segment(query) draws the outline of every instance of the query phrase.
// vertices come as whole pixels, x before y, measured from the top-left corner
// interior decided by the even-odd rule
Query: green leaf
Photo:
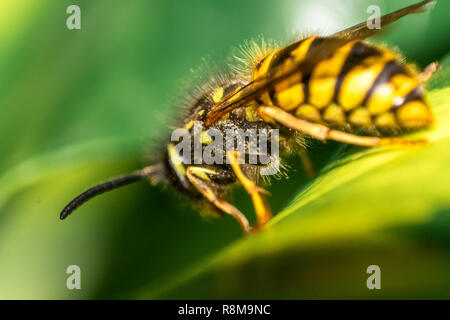
[[[286,299],[299,298],[415,298],[450,297],[450,250],[450,88],[442,88],[433,81],[436,88],[427,96],[437,119],[436,128],[418,135],[429,138],[428,145],[403,148],[383,148],[361,149],[335,161],[325,168],[318,177],[306,187],[301,189],[291,204],[274,217],[264,231],[238,240],[220,252],[200,262],[193,268],[174,278],[168,279],[164,286],[141,291],[140,298],[252,298]],[[373,264],[381,267],[382,290],[368,290],[366,286],[367,267]],[[437,79],[447,76],[450,68],[445,68]]]
[[[101,196],[86,204],[67,220],[61,222],[57,216],[65,204],[84,189],[97,183],[142,167],[151,141],[166,129],[166,119],[176,112],[177,96],[187,94],[178,81],[205,56],[212,56],[219,64],[233,46],[237,46],[245,39],[263,34],[268,38],[289,40],[285,27],[309,28],[309,17],[302,1],[288,1],[284,4],[266,0],[256,8],[254,3],[241,1],[178,3],[137,0],[133,7],[122,1],[111,6],[108,0],[78,1],[82,11],[82,30],[70,31],[65,27],[66,9],[73,1],[40,1],[30,6],[29,0],[1,0],[0,7],[3,16],[0,22],[0,98],[0,298],[41,299],[86,298],[219,297],[361,297],[448,296],[448,235],[447,200],[441,198],[447,189],[446,151],[443,145],[446,127],[436,128],[436,142],[426,147],[402,152],[375,149],[358,152],[346,147],[335,155],[338,144],[331,143],[313,150],[312,157],[318,168],[328,164],[318,179],[307,183],[302,170],[291,170],[290,179],[273,183],[270,204],[278,215],[265,232],[243,239],[238,226],[229,216],[207,223],[175,193],[140,183]],[[445,33],[449,25],[447,14],[450,2],[440,1],[431,13],[413,16],[401,22],[388,44],[398,46],[405,56],[423,66],[448,51]],[[440,122],[445,123],[446,91],[436,91],[450,86],[450,70],[445,68],[429,82],[430,98]],[[344,26],[367,19],[366,7],[374,1],[355,1],[346,13],[329,21]],[[382,292],[367,292],[365,269],[370,262],[382,267]],[[65,269],[72,264],[80,265],[82,274],[82,290],[67,290]],[[236,192],[235,203],[251,218],[253,210],[245,192]],[[390,1],[386,6],[379,0],[380,7],[387,12],[404,7],[404,0]],[[428,176],[413,165],[396,163],[405,158],[419,165],[432,166]],[[412,176],[409,180],[399,174],[392,166],[404,168]],[[384,200],[392,202],[386,212]],[[450,58],[440,62],[448,67]],[[285,204],[297,194],[298,200]]]

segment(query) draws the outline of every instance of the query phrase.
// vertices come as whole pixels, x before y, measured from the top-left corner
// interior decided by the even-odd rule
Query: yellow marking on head
[[[408,128],[417,128],[429,126],[433,123],[433,117],[430,110],[426,104],[420,101],[411,101],[400,107],[397,111],[397,116],[401,126]]]
[[[187,130],[189,130],[193,127],[194,123],[192,120],[190,121],[189,122],[185,124],[184,128]]]
[[[358,107],[360,108],[355,109],[350,115],[348,119],[351,124],[357,126],[363,127],[367,127],[371,126],[372,122],[371,117],[368,110],[367,109],[363,107]]]
[[[169,160],[172,165],[173,169],[174,169],[176,174],[179,178],[180,180],[185,181],[186,171],[185,167],[180,158],[179,155],[175,149],[175,147],[173,144],[169,144],[168,147],[168,152]]]
[[[199,111],[195,117],[195,120],[199,119],[206,111],[203,109]]]
[[[208,131],[202,131],[201,135],[200,140],[202,144],[209,144],[213,142],[213,140],[211,136],[206,132]]]
[[[216,175],[218,173],[213,170],[201,167],[189,167],[189,171],[195,176],[203,180],[208,181],[210,182],[211,180],[208,175],[208,174],[212,174]]]
[[[309,84],[309,102],[314,105],[320,108],[324,108],[330,104],[334,96],[335,88],[338,77],[347,58],[353,47],[358,41],[352,41],[338,49],[331,58],[323,60],[316,65],[312,72]]]
[[[224,88],[223,87],[219,87],[215,89],[212,96],[213,102],[217,104],[218,103],[220,102],[223,97],[224,92]]]
[[[323,115],[323,120],[329,123],[340,124],[345,124],[346,122],[346,118],[344,112],[341,107],[338,106],[334,104],[326,108]]]
[[[296,111],[296,116],[299,118],[310,121],[315,122],[320,122],[321,120],[321,116],[319,110],[315,107],[311,105],[307,104],[302,104]]]
[[[378,115],[375,119],[375,124],[377,127],[384,128],[393,128],[398,127],[394,114],[391,112],[385,112],[385,113]]]

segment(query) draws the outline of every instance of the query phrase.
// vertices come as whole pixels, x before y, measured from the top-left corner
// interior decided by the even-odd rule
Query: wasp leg
[[[227,151],[227,156],[230,162],[230,164],[237,178],[251,197],[255,211],[257,219],[257,227],[263,227],[272,217],[272,213],[270,208],[266,202],[262,194],[269,194],[266,190],[256,185],[256,183],[247,177],[243,172],[238,162],[239,152],[234,150]]]
[[[412,145],[423,144],[428,141],[425,139],[413,139],[391,138],[384,138],[365,136],[360,136],[336,130],[330,130],[327,139],[360,146],[374,147],[375,146],[408,146]]]
[[[421,83],[428,81],[429,79],[433,74],[441,69],[441,65],[437,62],[432,62],[434,63],[429,64],[418,76]]]
[[[401,145],[411,145],[427,142],[423,139],[418,139],[412,140],[397,138],[383,138],[367,136],[360,136],[337,130],[333,130],[324,125],[315,123],[300,119],[286,112],[281,108],[270,106],[262,106],[258,108],[259,114],[264,117],[268,117],[273,119],[283,125],[306,134],[318,140],[332,140],[354,145],[371,147],[376,146]]]
[[[313,164],[309,156],[305,150],[301,150],[299,153],[302,165],[306,173],[306,174],[310,179],[315,177],[316,176],[316,172]]]
[[[186,173],[188,179],[195,188],[209,201],[222,211],[232,216],[239,224],[244,232],[248,234],[251,230],[247,218],[235,207],[229,203],[219,198],[216,192],[207,184],[209,183],[207,174],[214,174],[214,171],[210,170],[200,167],[188,167]]]

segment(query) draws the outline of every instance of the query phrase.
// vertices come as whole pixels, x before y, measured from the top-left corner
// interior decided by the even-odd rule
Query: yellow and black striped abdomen
[[[431,124],[433,117],[423,97],[423,91],[416,73],[408,66],[400,62],[391,51],[373,46],[359,40],[347,42],[325,54],[319,59],[312,59],[311,55],[318,53],[313,48],[319,44],[326,50],[328,41],[336,41],[335,38],[311,37],[283,49],[276,50],[260,62],[252,74],[255,79],[264,75],[269,78],[279,76],[289,72],[289,76],[273,85],[258,98],[259,103],[278,106],[303,119],[328,124],[364,128],[391,129],[410,129],[426,127]],[[292,66],[300,66],[298,71],[292,72]],[[313,65],[308,64],[313,60]]]

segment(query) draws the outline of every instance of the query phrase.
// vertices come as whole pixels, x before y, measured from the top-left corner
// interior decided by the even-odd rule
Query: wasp
[[[422,84],[438,69],[437,63],[431,63],[421,74],[411,65],[403,62],[399,55],[384,47],[370,44],[365,40],[378,33],[380,29],[369,29],[364,22],[327,37],[319,36],[310,36],[281,48],[273,48],[257,59],[245,70],[208,83],[188,105],[179,124],[195,139],[199,139],[203,150],[211,145],[212,141],[205,130],[214,129],[220,132],[245,128],[279,130],[279,147],[282,155],[297,152],[304,154],[306,138],[323,141],[332,140],[347,144],[367,147],[384,146],[403,146],[425,142],[420,139],[414,140],[400,137],[409,132],[430,127],[435,120],[426,101]],[[169,141],[161,153],[160,159],[154,164],[123,177],[117,178],[90,188],[71,201],[59,215],[63,220],[80,205],[97,195],[146,178],[152,183],[167,182],[190,198],[192,202],[207,211],[220,215],[229,214],[235,219],[245,233],[260,229],[272,218],[272,212],[265,198],[267,191],[261,187],[261,170],[268,164],[256,163],[250,164],[240,161],[249,149],[246,145],[242,150],[212,150],[227,161],[219,164],[200,162],[192,163],[192,153],[182,157],[175,149],[176,143]],[[242,185],[252,200],[257,220],[254,226],[250,226],[246,216],[227,200],[230,188],[237,184]],[[381,26],[385,26],[408,14],[423,12],[435,5],[435,0],[426,0],[380,17]],[[199,137],[194,137],[194,123],[201,123],[203,130]]]

